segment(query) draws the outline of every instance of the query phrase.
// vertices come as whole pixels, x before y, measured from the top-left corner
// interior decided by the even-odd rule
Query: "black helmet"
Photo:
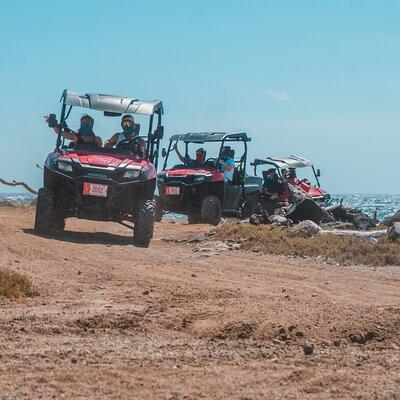
[[[132,122],[133,125],[135,123],[134,120],[133,116],[130,114],[126,114],[122,116],[121,123],[121,127],[124,121],[128,121]]]

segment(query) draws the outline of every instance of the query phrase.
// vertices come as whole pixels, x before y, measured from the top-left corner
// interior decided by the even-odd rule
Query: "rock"
[[[310,220],[318,224],[322,221],[327,222],[333,222],[334,220],[332,216],[313,200],[308,198],[305,198],[291,205],[288,209],[285,216],[290,219],[295,223],[306,220]]]
[[[333,222],[325,223],[321,224],[321,227],[325,230],[354,230],[355,228],[353,224],[348,222],[343,222],[335,221],[337,222]]]
[[[314,345],[312,343],[306,342],[303,345],[303,350],[305,355],[312,355],[314,351]]]
[[[273,215],[269,218],[270,220],[270,222],[276,226],[288,226],[290,223],[290,221],[285,217],[281,215]]]
[[[253,214],[249,219],[249,223],[256,226],[262,224],[268,224],[270,223],[270,219],[268,215],[269,214]]]
[[[305,237],[310,237],[314,235],[318,234],[323,230],[316,223],[310,220],[306,220],[300,222],[290,230],[293,234]]]
[[[388,217],[384,219],[380,224],[388,227],[394,226],[392,225],[396,222],[400,222],[400,210],[399,210],[391,216]]]
[[[3,207],[19,208],[24,207],[27,205],[23,203],[16,200],[11,199],[7,198],[0,202],[0,206]]]
[[[376,227],[376,224],[374,220],[364,213],[360,211],[359,211],[354,215],[354,219],[352,222],[356,229],[365,230],[371,229]]]
[[[324,230],[320,233],[327,234],[332,234],[338,236],[352,236],[357,237],[361,239],[369,240],[374,239],[378,239],[385,236],[387,231],[385,230],[360,231],[354,230],[341,230],[337,229],[339,230]],[[377,240],[373,240],[374,243]]]
[[[148,290],[146,290],[141,293],[144,295],[149,295],[150,291]]]
[[[391,241],[396,241],[399,239],[400,235],[400,222],[394,222],[392,226],[388,228],[387,232],[386,233],[386,237]]]
[[[365,230],[371,229],[376,227],[376,224],[374,220],[366,214],[359,210],[355,209],[347,208],[340,204],[335,206],[327,208],[333,216],[336,222],[337,221],[352,223],[356,229]]]

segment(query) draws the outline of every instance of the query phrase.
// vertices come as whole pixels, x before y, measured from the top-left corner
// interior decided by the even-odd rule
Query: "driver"
[[[80,127],[77,132],[74,131],[65,125],[65,128],[61,131],[61,136],[68,140],[72,141],[76,144],[93,144],[102,147],[102,141],[100,137],[96,136],[94,132],[93,133],[94,119],[90,115],[84,114],[80,119]],[[55,114],[53,114],[44,117],[47,124],[51,123],[54,131],[57,135],[60,131],[60,125],[55,118]]]
[[[180,152],[178,148],[176,142],[173,147],[178,157],[183,164],[194,163],[204,163],[206,158],[206,152],[204,148],[200,148],[196,149],[196,157],[197,158],[193,159],[188,156],[183,156]]]
[[[139,129],[139,125],[135,124],[133,116],[131,114],[127,114],[122,116],[121,122],[121,126],[123,131],[119,133],[115,133],[111,138],[106,141],[104,147],[109,147],[118,146],[121,142],[132,139],[138,136],[137,141],[140,147],[141,154],[145,154],[146,143],[144,139],[138,137]]]

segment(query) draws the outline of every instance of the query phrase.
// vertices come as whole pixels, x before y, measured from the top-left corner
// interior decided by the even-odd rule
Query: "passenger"
[[[282,182],[280,181],[275,169],[271,168],[263,173],[264,182],[263,183],[263,191],[267,196],[271,198],[276,199],[282,194],[284,190],[284,186]]]
[[[110,148],[111,147],[116,146],[120,143],[126,140],[130,140],[138,136],[140,127],[140,125],[135,123],[133,116],[129,114],[125,114],[127,115],[122,116],[121,122],[122,132],[116,133],[109,139],[105,143],[104,147]],[[141,155],[145,155],[146,144],[145,140],[139,137],[137,141],[139,145]]]
[[[205,162],[206,156],[206,152],[204,148],[200,148],[196,149],[196,157],[197,158],[193,159],[188,156],[183,156],[180,152],[178,148],[176,142],[173,147],[178,157],[183,164],[196,163],[196,164],[203,163]]]
[[[299,180],[297,179],[295,169],[294,169],[290,168],[292,169],[286,170],[285,178],[286,182],[292,185],[297,185],[299,184]]]
[[[221,149],[220,169],[222,173],[223,172],[225,179],[229,181],[233,181],[234,172],[235,168],[234,154],[234,150],[231,149],[230,146],[226,146]]]
[[[75,144],[91,144],[96,145],[100,147],[102,146],[102,141],[100,137],[96,136],[94,132],[93,133],[94,119],[90,115],[84,114],[80,120],[80,129],[76,132],[72,130],[67,126],[64,127],[61,134],[65,139],[73,141]],[[60,131],[60,125],[56,119],[54,113],[49,116],[45,116],[45,120],[47,124],[51,125],[57,135]]]

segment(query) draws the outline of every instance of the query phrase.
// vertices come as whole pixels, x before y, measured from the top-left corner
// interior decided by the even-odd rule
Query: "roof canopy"
[[[290,169],[301,168],[311,166],[314,164],[309,160],[299,157],[293,155],[289,157],[275,158],[269,157],[265,160],[261,159],[256,159],[250,164],[254,166],[261,165],[273,165],[281,169]]]
[[[147,115],[152,115],[160,110],[161,114],[163,111],[162,101],[156,100],[147,101],[113,95],[90,93],[79,93],[66,89],[63,93],[61,100],[67,105],[87,108],[95,110],[117,113],[131,113]]]
[[[212,142],[219,142],[224,140],[227,141],[243,141],[248,142],[252,140],[244,133],[237,133],[215,132],[201,132],[199,133],[195,133],[177,134],[170,137],[169,141],[178,141],[199,143]]]

